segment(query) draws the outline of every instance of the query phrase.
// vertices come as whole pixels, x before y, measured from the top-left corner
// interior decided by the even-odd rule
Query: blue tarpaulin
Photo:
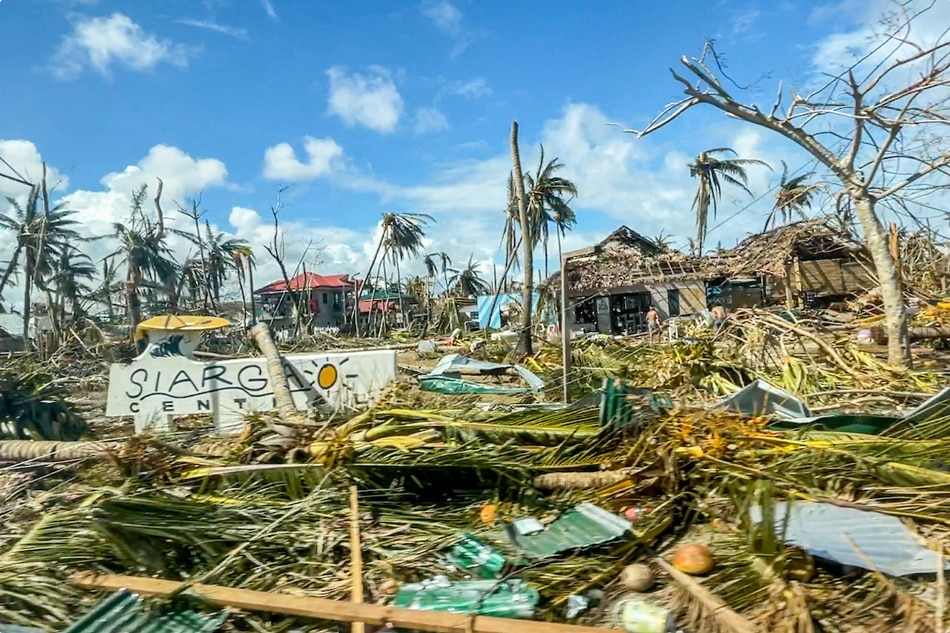
[[[494,295],[483,295],[477,297],[477,303],[478,319],[480,327],[484,329],[486,328],[501,329],[501,308],[511,303],[521,304],[522,298],[521,293],[510,293],[508,294],[500,294],[497,299],[494,310],[489,321],[489,311],[495,298]],[[532,301],[533,305],[537,305],[539,298],[539,294],[535,292],[532,296]]]

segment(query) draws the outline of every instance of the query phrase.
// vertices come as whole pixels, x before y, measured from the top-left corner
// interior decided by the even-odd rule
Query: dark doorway
[[[646,330],[646,315],[652,304],[651,294],[647,292],[637,292],[612,296],[613,302],[611,313],[611,323],[614,334],[635,334]]]
[[[681,315],[680,298],[680,291],[677,287],[673,289],[667,289],[668,317],[677,317]]]

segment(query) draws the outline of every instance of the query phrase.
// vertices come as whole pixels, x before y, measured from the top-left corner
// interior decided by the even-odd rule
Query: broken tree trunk
[[[0,462],[8,462],[19,463],[28,462],[43,463],[68,462],[89,459],[104,459],[108,457],[110,448],[115,448],[117,444],[108,444],[100,442],[74,441],[2,440],[0,444]]]
[[[533,481],[533,487],[545,491],[568,490],[594,490],[617,484],[631,478],[634,472],[632,468],[617,470],[590,472],[564,472],[548,473],[536,476]]]
[[[272,388],[277,410],[282,418],[287,421],[298,422],[303,422],[303,417],[298,412],[293,400],[289,387],[282,359],[275,344],[268,325],[262,322],[252,327],[251,332],[255,342],[264,357]]]

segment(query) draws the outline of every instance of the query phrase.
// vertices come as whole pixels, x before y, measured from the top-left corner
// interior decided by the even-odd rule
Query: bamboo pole
[[[354,604],[363,604],[363,591],[361,545],[359,519],[358,492],[357,486],[350,486],[350,501],[351,513],[350,532],[351,554],[351,599]],[[352,624],[352,633],[365,633],[365,622],[355,620]]]
[[[439,633],[602,633],[604,629],[599,628],[535,621],[417,610],[370,604],[359,604],[343,601],[256,591],[196,583],[188,589],[204,599],[223,607],[231,607],[245,610],[289,615],[341,622],[361,622],[375,626],[382,626]],[[137,594],[149,596],[168,596],[183,584],[176,581],[110,574],[100,575],[80,573],[69,577],[70,584],[87,589],[116,591],[124,589]]]
[[[562,361],[563,400],[565,405],[570,404],[571,347],[570,331],[568,325],[567,278],[566,259],[563,254],[562,249],[560,228],[557,229],[558,249],[560,261],[560,289],[561,317]]]

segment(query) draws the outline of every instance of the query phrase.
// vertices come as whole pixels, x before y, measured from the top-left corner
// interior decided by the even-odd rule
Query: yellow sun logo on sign
[[[329,389],[336,384],[338,377],[338,370],[333,364],[324,364],[319,370],[317,376],[317,383],[320,388],[325,389]]]

